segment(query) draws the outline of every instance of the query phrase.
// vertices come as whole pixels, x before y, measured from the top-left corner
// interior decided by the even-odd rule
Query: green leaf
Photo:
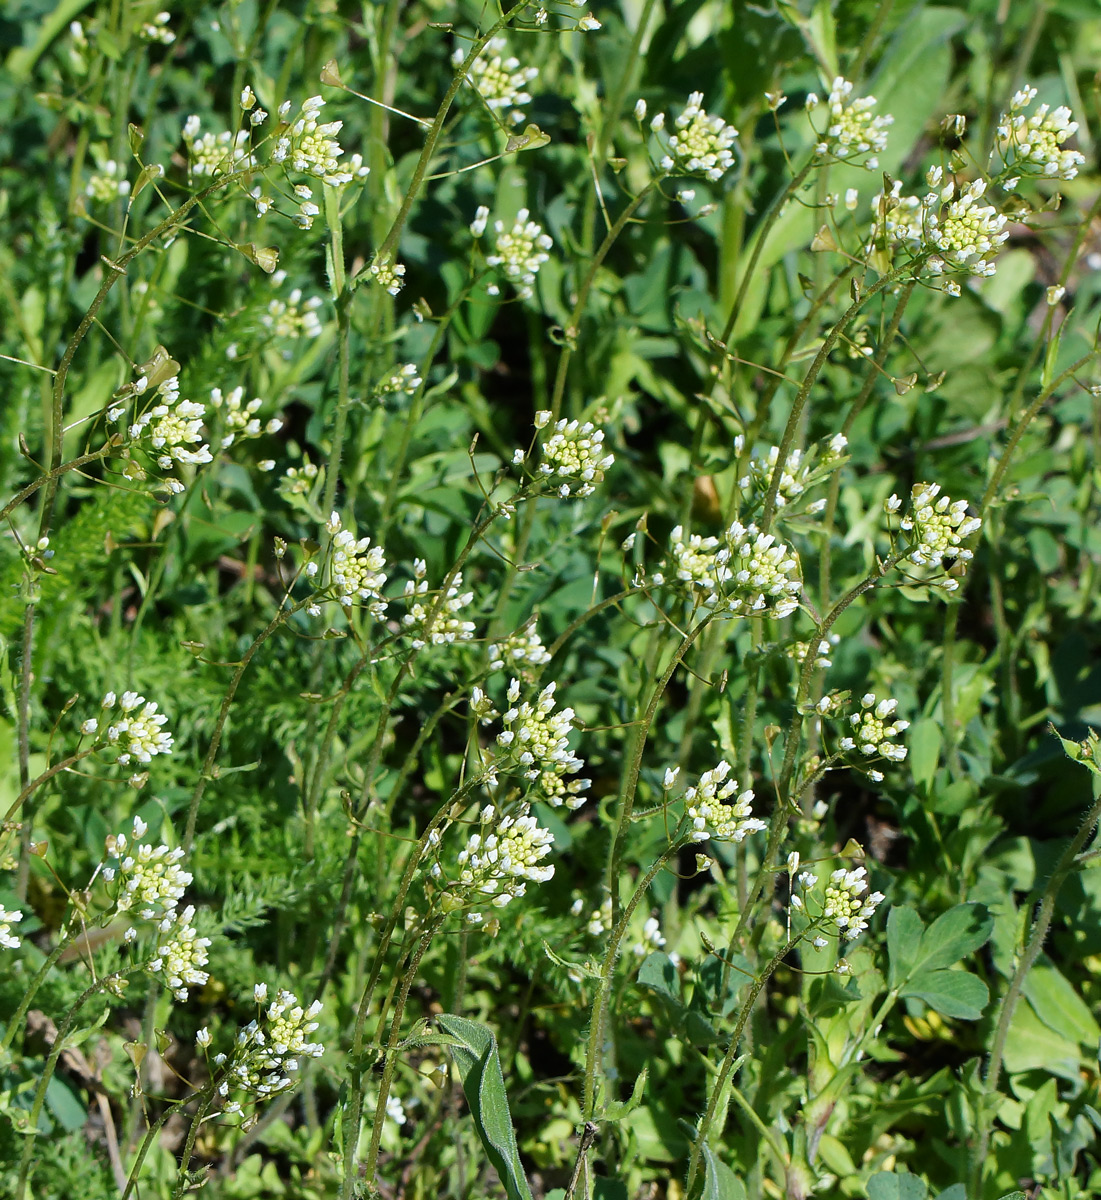
[[[943,738],[943,734],[940,723],[931,718],[924,718],[914,723],[907,735],[907,742],[912,774],[915,782],[920,788],[928,789],[932,782],[938,765]]]
[[[956,906],[940,916],[923,934],[913,970],[933,971],[950,966],[983,946],[989,938],[993,929],[993,918],[983,904],[968,903]]]
[[[897,987],[908,978],[924,931],[923,923],[915,910],[904,905],[896,905],[890,909],[887,921],[887,934],[889,958],[889,983],[892,988]]]
[[[717,1159],[712,1149],[705,1143],[703,1147],[703,1155],[705,1167],[704,1185],[701,1200],[746,1200],[746,1191],[743,1184],[729,1167]]]
[[[927,1185],[918,1177],[909,1173],[898,1173],[882,1172],[870,1177],[867,1186],[868,1200],[924,1200],[927,1195]]]
[[[1101,1037],[1101,1029],[1089,1008],[1066,978],[1049,962],[1042,960],[1037,962],[1027,976],[1023,987],[1024,995],[1041,1021],[1050,1029],[1068,1039],[1090,1048],[1096,1047]]]
[[[443,1031],[462,1043],[449,1048],[460,1074],[463,1088],[479,1137],[492,1164],[498,1173],[510,1200],[533,1200],[520,1160],[518,1148],[512,1124],[495,1035],[487,1025],[445,1013],[436,1019]]]
[[[644,1068],[636,1078],[630,1098],[626,1101],[609,1101],[605,1107],[602,1118],[606,1121],[619,1121],[626,1117],[639,1106],[644,1092],[648,1075],[648,1068]]]
[[[900,992],[901,996],[918,998],[943,1015],[961,1019],[978,1020],[989,1001],[989,992],[984,982],[968,971],[944,969],[929,971],[922,969]]]
[[[1016,1074],[1032,1070],[1040,1070],[1073,1081],[1079,1081],[1081,1053],[1077,1044],[1055,1033],[1038,1018],[1028,1003],[1018,1005],[1011,1020],[1003,1061],[1008,1074]]]
[[[665,996],[679,1006],[681,1002],[680,995],[680,982],[676,967],[668,956],[660,952],[654,952],[649,955],[639,969],[638,984],[650,988]]]
[[[962,1183],[955,1183],[937,1195],[936,1200],[967,1200],[966,1186]]]

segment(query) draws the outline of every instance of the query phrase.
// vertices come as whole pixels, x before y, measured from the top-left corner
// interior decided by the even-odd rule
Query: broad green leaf
[[[976,976],[966,971],[945,969],[929,971],[922,967],[901,990],[900,996],[918,998],[943,1015],[961,1019],[978,1020],[989,1001],[989,992],[984,982]]]
[[[603,1114],[603,1121],[618,1121],[627,1116],[637,1108],[641,1102],[648,1075],[648,1068],[644,1068],[636,1078],[630,1098],[626,1101],[609,1101],[605,1107]]]
[[[883,170],[895,175],[931,122],[943,115],[945,89],[951,68],[952,50],[949,40],[967,21],[966,13],[956,9],[923,5],[917,8],[913,16],[901,24],[879,62],[875,76],[865,91],[877,97],[876,111],[894,116],[887,147],[878,157]]]
[[[870,1177],[867,1186],[868,1200],[925,1200],[927,1193],[927,1186],[923,1180],[910,1173],[898,1173],[882,1172]]]
[[[966,1186],[962,1183],[956,1183],[938,1194],[935,1200],[967,1200]]]
[[[1011,1022],[1003,1059],[1006,1071],[1012,1074],[1033,1070],[1040,1070],[1074,1081],[1079,1081],[1081,1054],[1077,1043],[1060,1036],[1043,1023],[1027,1003],[1018,1003]]]
[[[1041,1021],[1055,1032],[1086,1047],[1095,1048],[1101,1038],[1101,1028],[1088,1007],[1069,982],[1050,962],[1041,961],[1036,963],[1027,976],[1023,987],[1024,995]]]
[[[492,1164],[498,1173],[510,1200],[533,1200],[520,1160],[508,1104],[495,1035],[488,1026],[457,1016],[446,1014],[437,1018],[439,1027],[462,1044],[448,1047],[459,1070],[463,1088],[480,1139]]]
[[[993,918],[983,904],[968,903],[956,906],[940,916],[924,933],[913,968],[926,972],[950,966],[983,946],[989,938],[993,928]]]
[[[892,987],[897,987],[909,976],[924,930],[923,924],[916,911],[906,905],[895,905],[890,909],[887,920],[887,934],[889,958],[889,982]]]
[[[703,1154],[705,1169],[703,1190],[701,1200],[746,1200],[746,1191],[744,1186],[731,1169],[718,1159],[711,1148],[705,1143],[703,1147]]]
[[[678,1005],[681,1003],[679,978],[675,964],[668,956],[660,952],[654,952],[649,955],[639,969],[638,980],[639,984],[657,991]]]
[[[1028,1200],[1028,1194],[1020,1190],[1016,1190],[1012,1192],[1004,1194],[999,1200]]]

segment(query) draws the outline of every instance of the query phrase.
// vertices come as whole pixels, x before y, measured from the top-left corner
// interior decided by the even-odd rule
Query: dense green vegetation
[[[0,1194],[6,1197],[462,1198],[994,1200],[1007,1195],[1100,1197],[1101,859],[1091,845],[1101,805],[1101,524],[1099,90],[1100,17],[1093,3],[652,0],[595,6],[230,2],[159,9],[130,0],[19,0],[0,17],[0,504],[0,764]]]

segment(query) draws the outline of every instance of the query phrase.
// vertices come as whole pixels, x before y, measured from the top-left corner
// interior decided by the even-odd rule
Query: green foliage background
[[[983,1070],[1036,903],[1091,799],[1090,777],[1046,730],[1080,741],[1101,719],[1099,378],[1095,362],[1062,376],[1094,349],[1101,291],[1097,166],[1099,14],[1086,0],[1014,4],[676,2],[597,5],[598,33],[509,32],[510,50],[541,70],[525,112],[550,144],[502,156],[507,139],[469,88],[461,92],[399,245],[406,285],[395,301],[364,285],[346,297],[351,391],[338,489],[339,510],[386,547],[395,600],[416,556],[436,586],[455,561],[514,447],[529,445],[533,412],[548,408],[574,298],[606,227],[652,175],[633,102],[674,114],[693,90],[740,130],[736,168],[717,184],[693,179],[694,198],[644,205],[596,269],[566,383],[563,415],[598,419],[617,458],[597,496],[577,503],[545,499],[490,532],[465,566],[478,640],[426,652],[385,712],[395,659],[361,664],[364,623],[323,628],[300,613],[257,651],[235,697],[189,859],[202,932],[212,937],[209,983],[178,1005],[145,981],[83,1013],[81,1051],[98,1069],[122,1150],[204,1070],[191,1047],[202,1025],[227,1040],[251,1017],[254,982],[310,994],[324,975],[323,1058],[252,1133],[212,1121],[195,1146],[208,1194],[229,1200],[340,1195],[349,1090],[365,1088],[365,1148],[381,1062],[349,1057],[356,1011],[410,845],[474,761],[478,735],[465,698],[485,672],[485,646],[537,613],[546,644],[571,631],[545,677],[577,711],[592,799],[575,815],[539,810],[555,837],[555,878],[503,910],[495,939],[452,922],[431,944],[414,977],[393,1084],[408,1119],[385,1127],[374,1187],[389,1198],[498,1196],[502,1150],[485,1151],[462,1053],[425,1023],[443,1012],[492,1029],[525,1184],[539,1198],[568,1187],[578,1150],[589,1016],[607,935],[586,928],[608,895],[608,851],[635,724],[677,639],[644,594],[592,611],[659,563],[674,525],[717,534],[737,473],[732,439],[749,426],[764,446],[779,442],[801,374],[849,302],[846,254],[809,249],[828,219],[851,254],[886,174],[920,193],[922,173],[949,153],[940,118],[965,113],[974,147],[989,147],[996,115],[1025,80],[1074,110],[1087,165],[1073,182],[1035,186],[1036,216],[1014,221],[996,273],[953,298],[917,287],[891,340],[892,296],[868,304],[821,370],[798,434],[807,447],[838,432],[873,368],[858,346],[883,347],[850,438],[830,529],[806,515],[785,528],[820,613],[886,556],[882,501],[928,479],[977,508],[1023,412],[1059,378],[1016,444],[961,591],[952,602],[904,580],[871,591],[840,616],[828,687],[897,697],[910,756],[876,786],[854,771],[828,774],[792,822],[791,845],[828,872],[855,838],[886,901],[843,978],[831,973],[838,947],[802,951],[780,966],[750,1013],[740,1071],[705,1149],[704,1196],[963,1197],[983,1111],[995,1124],[977,1200],[1035,1186],[1065,1199],[1100,1195],[1101,869],[1086,853],[1057,892],[1050,934],[1010,1022],[1000,1090],[986,1096]],[[272,542],[319,539],[325,472],[305,496],[279,491],[287,467],[330,463],[339,392],[339,323],[326,268],[326,220],[307,232],[237,196],[217,197],[172,241],[136,258],[79,350],[66,392],[64,458],[83,452],[110,397],[162,343],[182,364],[183,395],[244,386],[284,428],[220,456],[183,495],[167,501],[98,466],[65,476],[51,532],[49,572],[28,566],[40,495],[13,511],[0,546],[2,808],[20,792],[20,679],[30,670],[26,768],[39,775],[109,689],[141,691],[169,713],[177,748],[138,794],[107,770],[62,775],[37,796],[24,922],[0,978],[0,1020],[13,1011],[111,834],[142,814],[154,837],[177,843],[229,679],[283,596]],[[189,3],[172,12],[170,47],[140,40],[153,4],[17,1],[0,17],[0,216],[0,493],[6,504],[48,461],[50,374],[119,248],[127,202],[94,203],[84,189],[98,161],[131,162],[128,125],[139,125],[170,205],[190,194],[179,131],[189,113],[228,129],[245,82],[270,106],[323,91],[346,150],[361,152],[372,174],[347,193],[341,236],[350,277],[370,263],[410,185],[424,138],[421,126],[317,81],[331,58],[354,91],[430,119],[452,77],[451,52],[496,17],[476,4]],[[783,940],[785,883],[738,945],[730,937],[764,847],[750,840],[695,877],[689,852],[656,877],[633,919],[614,978],[597,1130],[580,1187],[601,1198],[683,1196],[691,1144],[750,977]],[[813,626],[795,617],[763,628],[734,621],[696,647],[670,685],[643,755],[637,809],[613,885],[625,900],[668,843],[661,777],[675,763],[692,780],[723,756],[740,762],[749,690],[758,696],[749,767],[765,815],[793,701],[790,642]],[[799,107],[842,73],[896,118],[878,172],[840,165],[816,174],[770,229],[723,355],[716,345],[770,207],[816,140]],[[96,1088],[64,1069],[50,1084],[33,1179],[34,1196],[117,1196]],[[555,241],[530,302],[463,292],[473,263],[469,223],[480,204],[508,222],[524,206]],[[0,1067],[0,1188],[14,1185],[25,1113],[46,1052],[29,1034]],[[294,289],[325,298],[316,340],[275,336],[262,318]],[[33,1006],[58,1023],[91,977],[77,960],[49,974]],[[142,1195],[172,1196],[182,1130],[170,1125],[143,1167]],[[375,390],[404,361],[426,374],[423,408]],[[126,235],[138,236],[169,211],[151,186],[135,199]],[[127,1043],[154,1043],[164,1030],[136,1101]],[[233,246],[277,245],[282,275],[269,278]],[[11,908],[19,886],[16,844],[0,897]],[[667,943],[642,947],[644,919],[654,915]],[[857,216],[822,207],[855,187]],[[26,606],[36,613],[32,655],[23,654]],[[439,347],[425,362],[439,319],[455,308]],[[1068,291],[1053,313],[1044,290],[1062,281]],[[790,96],[774,121],[764,92]],[[391,953],[382,986],[401,974]]]

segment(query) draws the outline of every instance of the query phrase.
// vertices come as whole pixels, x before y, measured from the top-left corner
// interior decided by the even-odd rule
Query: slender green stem
[[[13,1200],[24,1200],[38,1132],[38,1126],[48,1086],[75,1020],[85,1003],[95,995],[144,968],[144,964],[121,970],[97,980],[82,993],[70,1008],[57,1033],[50,1052],[43,1067],[27,1119],[27,1125],[23,1135],[23,1148]]]
[[[409,408],[403,423],[400,441],[392,462],[387,464],[388,484],[378,524],[379,540],[384,540],[389,529],[399,489],[403,480],[406,461],[413,432],[419,423],[424,409],[424,400],[428,385],[429,372],[449,327],[457,311],[466,300],[480,276],[471,276],[437,322],[431,343],[423,359],[420,370],[421,381],[409,403]]]
[[[758,997],[772,975],[790,952],[807,935],[807,930],[790,938],[768,963],[761,974],[752,981],[738,1017],[714,1084],[706,1111],[697,1130],[697,1136],[691,1151],[686,1189],[686,1193],[690,1195],[698,1172],[703,1147],[710,1132],[727,1079],[731,1072],[745,1026]]]
[[[241,681],[254,655],[264,643],[284,622],[312,601],[307,597],[289,608],[285,608],[285,599],[269,623],[255,638],[236,667],[226,693],[223,698],[211,737],[189,804],[185,834],[181,846],[187,854],[193,844],[199,807],[207,784],[211,778],[228,715]]]
[[[920,266],[920,261],[906,263],[883,276],[870,288],[861,290],[841,318],[828,332],[795,397],[781,440],[776,464],[771,477],[760,523],[763,532],[769,532],[776,511],[779,488],[784,469],[811,390],[821,370],[842,332],[868,301],[907,275],[915,274]]]
[[[114,440],[109,444],[96,451],[79,456],[47,471],[23,488],[6,504],[0,510],[0,522],[4,522],[11,513],[46,484],[69,472],[108,457],[116,447]]]
[[[550,425],[560,418],[569,365],[579,333],[579,324],[590,291],[598,271],[611,248],[637,210],[659,185],[664,176],[658,176],[651,180],[627,205],[609,230],[593,257],[579,288],[564,334],[564,342],[557,366],[552,395]]]
[[[849,407],[839,432],[847,438],[870,396],[880,375],[889,352],[898,334],[903,316],[917,283],[915,278],[904,283],[887,328],[879,342],[872,365],[865,378],[860,391]],[[828,607],[831,582],[832,550],[832,536],[840,492],[841,472],[834,472],[830,479],[827,502],[821,524],[822,545],[818,602],[823,607]]]
[[[363,1108],[364,1051],[366,1019],[397,923],[404,910],[405,899],[432,835],[471,791],[483,784],[485,775],[478,775],[470,780],[440,807],[422,833],[410,854],[377,947],[372,968],[360,999],[354,1028],[348,1099],[343,1114],[345,1157],[345,1175],[342,1196],[347,1200],[354,1170],[355,1145]]]
[[[177,1102],[167,1106],[157,1119],[149,1128],[143,1138],[129,1173],[125,1187],[119,1200],[129,1200],[137,1185],[142,1165],[157,1136],[166,1123],[195,1098],[188,1096]],[[211,1082],[200,1096],[201,1097],[208,1091],[212,1094],[215,1085]]]
[[[400,1037],[402,1020],[410,991],[423,957],[443,921],[443,917],[436,917],[418,942],[402,980],[397,1002],[394,1006],[373,1123],[370,1142],[365,1162],[365,1176],[368,1181],[373,1181],[377,1162],[382,1132],[385,1126],[387,1102],[391,1083],[398,1059],[397,1046]],[[347,1189],[348,1173],[354,1173],[354,1155],[346,1159],[346,1182],[345,1195],[350,1194]]]
[[[86,758],[96,751],[93,747],[69,756],[59,761],[24,786],[7,811],[3,819],[4,824],[11,821],[22,805],[40,786],[78,762]]]
[[[425,137],[425,142],[404,195],[400,208],[376,255],[377,262],[389,262],[393,256],[413,205],[426,178],[431,160],[451,106],[462,87],[472,64],[484,48],[497,34],[512,23],[534,0],[520,0],[485,33],[474,41],[466,57],[456,71]]]
[[[747,263],[741,275],[741,280],[721,337],[722,343],[728,343],[732,336],[756,268],[768,238],[787,201],[798,191],[816,162],[817,158],[811,158],[774,198],[755,235],[754,246]]]
[[[618,881],[621,859],[627,832],[630,825],[642,762],[650,728],[665,690],[685,655],[712,619],[708,614],[681,641],[655,686],[644,714],[633,730],[632,751],[617,812],[616,824],[609,853],[608,872],[608,884],[612,907],[612,919],[616,921],[618,913]]]
[[[610,934],[602,965],[594,999],[588,1037],[582,1106],[583,1120],[593,1120],[596,1100],[596,1078],[600,1061],[611,983],[622,940],[635,909],[659,873],[687,842],[684,838],[672,842],[651,866],[637,886]]]
[[[787,824],[791,802],[790,790],[797,759],[804,719],[803,708],[815,670],[815,654],[807,653],[798,684],[793,715],[786,736],[783,762],[776,781],[777,805],[770,822],[767,845],[751,892],[739,915],[732,941],[736,942],[745,928],[772,873]],[[881,562],[877,570],[848,591],[825,617],[815,635],[816,640],[823,639],[843,612],[860,596],[874,587],[904,556],[898,553]]]
[[[0,1051],[5,1051],[10,1047],[39,988],[44,980],[70,943],[70,939],[61,938],[44,961],[28,986],[15,1012],[8,1022],[4,1036],[0,1044]]]
[[[207,1090],[201,1095],[197,1111],[189,1125],[177,1172],[177,1182],[173,1194],[173,1200],[180,1200],[192,1188],[188,1176],[190,1163],[198,1133],[214,1095],[213,1090]]]
[[[1009,1030],[1027,976],[1041,952],[1052,922],[1057,896],[1070,873],[1076,868],[1076,859],[1092,835],[1101,817],[1101,787],[1075,835],[1064,849],[1047,882],[1028,938],[1000,1007],[999,1016],[983,1082],[983,1094],[987,1099],[997,1092]],[[978,1198],[992,1130],[992,1116],[989,1103],[979,1106],[976,1123],[978,1135],[974,1142],[971,1158],[971,1178],[969,1194]]]

